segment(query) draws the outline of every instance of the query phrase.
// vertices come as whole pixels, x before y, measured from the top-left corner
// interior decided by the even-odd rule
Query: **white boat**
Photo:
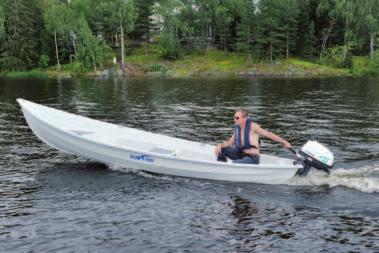
[[[104,122],[73,114],[38,104],[22,99],[16,99],[22,109],[25,119],[34,133],[47,144],[59,150],[120,168],[129,168],[167,175],[205,179],[242,182],[250,182],[268,184],[281,184],[292,178],[302,165],[294,164],[294,160],[269,155],[261,154],[259,165],[247,164],[237,164],[229,162],[217,162],[214,153],[215,146],[144,131]]]

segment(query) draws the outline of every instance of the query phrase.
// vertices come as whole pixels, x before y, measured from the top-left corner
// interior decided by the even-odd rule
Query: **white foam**
[[[126,173],[131,173],[135,174],[148,178],[160,179],[161,180],[172,181],[173,179],[172,177],[160,175],[156,175],[152,174],[142,171],[131,168],[126,168],[121,166],[115,165],[108,165],[111,170],[118,171]]]
[[[371,193],[375,192],[379,192],[379,174],[376,172],[379,172],[379,168],[376,164],[376,166],[366,166],[354,169],[348,169],[340,168],[332,170],[330,175],[326,175],[325,173],[317,171],[312,170],[306,177],[295,177],[291,179],[288,183],[290,185],[303,185],[310,186],[327,185],[330,187],[342,186],[359,190],[365,192]]]

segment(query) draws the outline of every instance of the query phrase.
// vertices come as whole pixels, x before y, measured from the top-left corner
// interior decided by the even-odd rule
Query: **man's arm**
[[[279,136],[266,130],[262,128],[257,124],[255,126],[255,131],[260,135],[270,139],[279,143],[283,145],[283,146],[288,149],[293,147],[292,146],[290,143]]]
[[[235,142],[235,135],[234,132],[230,139],[222,143],[217,145],[215,149],[215,153],[217,157],[220,154],[221,150],[221,148],[224,148],[234,144]]]

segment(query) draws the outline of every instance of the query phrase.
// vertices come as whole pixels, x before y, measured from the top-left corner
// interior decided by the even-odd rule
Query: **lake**
[[[0,252],[306,252],[379,252],[379,80],[374,78],[329,78],[311,79],[251,78],[229,79],[172,79],[156,78],[110,79],[76,78],[72,79],[0,79]],[[212,144],[221,142],[229,138],[233,130],[234,108],[243,107],[250,111],[255,121],[265,128],[283,137],[299,148],[308,140],[319,140],[335,154],[335,163],[332,174],[312,173],[306,178],[295,178],[282,185],[269,185],[202,180],[156,175],[124,169],[114,168],[78,157],[62,153],[43,144],[29,129],[16,102],[18,97],[92,118],[180,138]],[[291,153],[276,143],[263,139],[263,152],[291,158]]]

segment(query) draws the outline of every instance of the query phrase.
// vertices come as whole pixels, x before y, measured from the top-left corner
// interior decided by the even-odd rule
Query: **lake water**
[[[0,79],[0,252],[307,252],[379,252],[379,79],[361,79],[343,78],[321,79],[149,79],[104,80],[98,79]],[[286,138],[296,147],[301,147],[308,139],[316,139],[332,150],[335,156],[335,166],[330,177],[314,172],[308,178],[294,179],[283,185],[267,185],[211,181],[155,175],[116,169],[54,150],[37,139],[28,127],[16,102],[18,97],[96,119],[181,138],[213,144],[228,139],[232,131],[233,109],[243,106],[253,114],[254,120],[265,128]],[[290,158],[291,153],[271,141],[263,140],[263,152]]]

